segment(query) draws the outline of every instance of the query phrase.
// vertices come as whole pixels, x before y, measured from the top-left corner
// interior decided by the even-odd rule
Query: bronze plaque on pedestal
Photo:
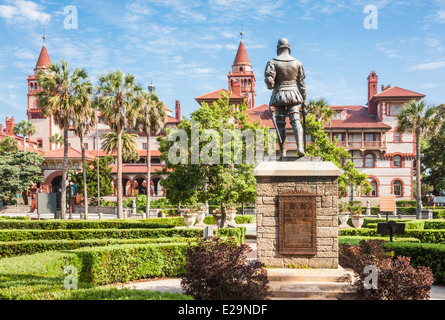
[[[308,255],[312,255],[316,254],[316,195],[283,194],[279,194],[279,254]]]

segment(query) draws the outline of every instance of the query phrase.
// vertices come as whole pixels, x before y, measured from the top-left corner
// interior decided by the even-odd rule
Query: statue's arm
[[[303,98],[304,104],[306,104],[307,96],[306,91],[306,87],[304,79],[305,79],[305,73],[304,69],[302,65],[300,65],[299,71],[296,79],[300,94],[301,94]]]
[[[266,85],[269,90],[273,89],[275,85],[275,77],[276,75],[275,66],[273,62],[274,61],[269,61],[267,64],[265,71],[265,81]]]

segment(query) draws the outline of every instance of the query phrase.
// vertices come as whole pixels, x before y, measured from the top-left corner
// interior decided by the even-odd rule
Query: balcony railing
[[[339,141],[336,146],[343,147],[346,149],[355,149],[359,150],[362,149],[379,149],[377,150],[385,149],[387,148],[386,143],[387,142],[381,141],[355,141],[349,142],[343,141]]]

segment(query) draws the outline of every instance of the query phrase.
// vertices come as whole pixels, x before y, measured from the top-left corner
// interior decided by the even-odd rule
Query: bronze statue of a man
[[[304,69],[301,62],[294,58],[290,55],[291,51],[288,39],[283,38],[278,41],[277,50],[278,56],[268,62],[265,71],[265,82],[268,89],[273,90],[269,105],[274,107],[274,115],[271,115],[275,121],[274,122],[278,135],[280,152],[280,161],[284,156],[284,144],[286,137],[286,117],[288,113],[293,130],[297,147],[297,157],[306,157],[304,145],[304,132],[300,117],[300,112],[304,115],[306,104],[306,89],[304,81],[305,77]]]

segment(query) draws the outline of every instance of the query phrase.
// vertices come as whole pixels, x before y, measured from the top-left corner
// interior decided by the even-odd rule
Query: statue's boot
[[[285,155],[284,145],[286,138],[286,132],[285,125],[286,125],[284,116],[277,116],[277,122],[278,132],[281,138],[281,143],[279,143],[280,154],[279,155],[279,161],[282,161]]]
[[[289,116],[291,125],[292,125],[293,130],[296,142],[297,148],[298,157],[301,158],[301,157],[305,157],[306,155],[304,148],[304,133],[302,125],[300,119],[300,114],[295,112],[296,113],[291,113]]]

